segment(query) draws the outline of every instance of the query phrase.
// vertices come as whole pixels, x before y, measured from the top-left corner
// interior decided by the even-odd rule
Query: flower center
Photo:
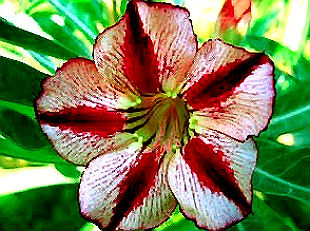
[[[188,135],[188,129],[189,113],[185,102],[175,94],[169,93],[162,93],[147,97],[142,97],[140,104],[132,109],[130,113],[127,113],[128,121],[126,128],[126,130],[136,134],[139,139],[146,145],[151,146],[155,146],[159,145],[173,150],[180,147]]]

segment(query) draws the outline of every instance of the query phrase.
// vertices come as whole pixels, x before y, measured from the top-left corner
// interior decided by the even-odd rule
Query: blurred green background
[[[54,151],[40,129],[34,116],[33,101],[40,89],[40,82],[45,76],[54,74],[57,67],[70,58],[77,57],[91,58],[93,42],[98,33],[119,20],[125,9],[128,2],[121,0],[0,0],[0,226],[0,231],[37,230],[74,230],[87,231],[98,230],[97,227],[85,221],[78,212],[77,191],[79,177],[83,169],[72,165],[62,160]],[[189,9],[195,32],[201,43],[212,37],[222,37],[227,41],[254,51],[264,51],[273,59],[276,69],[276,89],[277,93],[273,117],[267,129],[256,139],[259,150],[259,159],[253,178],[254,195],[253,204],[253,213],[245,220],[229,229],[243,231],[292,231],[310,230],[310,99],[309,95],[310,77],[310,5],[307,0],[254,0],[252,4],[252,19],[249,25],[239,25],[235,28],[219,33],[216,29],[217,17],[223,5],[223,0],[176,0],[164,2],[181,5]],[[171,218],[155,231],[191,231],[198,230],[191,221],[186,220],[177,209]]]

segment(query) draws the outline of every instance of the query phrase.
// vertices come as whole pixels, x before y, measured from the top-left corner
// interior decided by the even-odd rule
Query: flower
[[[250,53],[243,49],[232,46],[218,39],[208,41],[198,49],[187,9],[161,3],[147,3],[135,0],[129,3],[124,17],[115,25],[105,30],[96,40],[93,53],[94,61],[78,58],[70,60],[58,69],[54,77],[47,78],[42,84],[43,90],[36,102],[37,117],[40,124],[55,148],[63,158],[77,165],[86,165],[86,169],[82,176],[79,191],[80,210],[83,216],[105,230],[126,229],[145,229],[157,226],[168,218],[178,202],[183,213],[187,218],[194,220],[197,226],[211,230],[223,229],[241,220],[251,212],[252,193],[251,178],[256,161],[256,148],[251,136],[256,135],[267,126],[271,115],[274,95],[273,76],[274,67],[272,61],[263,53]]]

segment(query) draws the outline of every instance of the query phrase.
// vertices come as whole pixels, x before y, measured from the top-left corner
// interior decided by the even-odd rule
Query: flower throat
[[[166,93],[162,93],[154,96],[145,96],[141,98],[141,103],[132,109],[132,112],[127,112],[127,121],[126,130],[137,135],[144,145],[154,146],[161,145],[171,149],[179,148],[183,142],[187,139],[188,133],[188,128],[189,114],[186,103],[176,95]]]

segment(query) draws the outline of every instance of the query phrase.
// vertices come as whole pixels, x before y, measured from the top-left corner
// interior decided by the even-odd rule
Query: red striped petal
[[[189,13],[187,9],[173,6],[169,4],[157,3],[148,4],[142,1],[135,1],[142,23],[144,29],[154,45],[154,51],[156,55],[160,80],[164,91],[174,91],[176,89],[191,65],[194,57],[197,51],[197,40],[193,30],[191,22],[189,18]]]
[[[190,106],[195,109],[194,117],[197,116],[198,125],[206,129],[214,129],[240,140],[244,140],[250,135],[256,135],[267,126],[269,120],[272,112],[272,107],[274,95],[274,87],[273,82],[274,70],[272,61],[265,55],[260,53],[249,53],[243,49],[234,47],[219,40],[209,40],[199,51],[196,56],[194,64],[188,76],[189,81],[184,90],[185,96]]]
[[[82,214],[89,220],[94,222],[101,228],[105,230],[126,229],[151,228],[167,219],[174,208],[176,203],[166,180],[166,171],[168,163],[163,157],[161,153],[155,152],[142,152],[131,148],[123,151],[104,155],[97,158],[90,163],[82,177],[80,188],[80,206]]]
[[[186,10],[167,4],[158,3],[154,4],[148,4],[141,1],[129,1],[126,13],[119,23],[103,32],[97,39],[94,50],[94,59],[99,70],[110,82],[114,88],[129,88],[132,92],[144,95],[148,93],[156,93],[162,90],[161,81],[164,90],[171,90],[175,88],[177,84],[178,78],[183,77],[190,66],[196,51],[196,39],[193,33],[189,18],[189,14]],[[174,22],[168,24],[167,21]]]
[[[36,102],[37,118],[43,130],[51,141],[57,151],[66,159],[76,164],[85,164],[92,158],[100,153],[123,145],[129,141],[132,137],[124,135],[117,138],[110,138],[117,133],[123,130],[125,123],[125,117],[110,107],[119,107],[118,98],[113,93],[109,92],[105,84],[101,81],[102,77],[98,73],[94,62],[84,59],[72,59],[63,65],[56,73],[54,77],[50,77],[45,80],[42,86],[43,90],[40,96]]]
[[[95,136],[96,135],[105,138],[113,135],[117,132],[123,130],[125,122],[125,119],[123,115],[117,112],[113,111],[108,111],[106,107],[100,107],[76,106],[78,107],[63,108],[58,112],[46,112],[40,111],[37,117],[41,124],[46,124],[53,127],[58,127],[59,130],[69,130],[75,133],[89,133]]]
[[[243,143],[234,140],[224,135],[214,132],[210,132],[203,137],[198,137],[192,138],[186,146],[182,154],[177,155],[175,161],[171,163],[169,171],[169,184],[180,205],[182,210],[187,217],[194,220],[199,227],[205,228],[211,230],[217,230],[225,228],[239,221],[251,212],[252,189],[251,188],[251,177],[254,169],[256,158],[256,152],[254,143],[250,140]]]
[[[154,52],[154,46],[149,36],[147,35],[142,27],[142,23],[136,7],[132,2],[129,2],[125,16],[114,26],[109,28],[98,36],[94,49],[94,58],[100,73],[107,77],[115,88],[127,87],[133,91],[137,90],[139,94],[154,93],[159,92],[160,88],[158,73],[156,56]]]
[[[126,230],[147,229],[155,227],[159,225],[170,217],[170,215],[174,210],[176,206],[176,202],[175,198],[172,193],[168,184],[167,177],[167,173],[169,162],[169,157],[162,157],[163,158],[161,161],[160,166],[154,177],[154,183],[150,188],[147,194],[140,205],[136,204],[135,208],[126,216],[124,218],[120,224],[120,229]],[[149,175],[150,173],[148,169],[150,167],[146,167],[147,169],[141,174],[145,174]]]

